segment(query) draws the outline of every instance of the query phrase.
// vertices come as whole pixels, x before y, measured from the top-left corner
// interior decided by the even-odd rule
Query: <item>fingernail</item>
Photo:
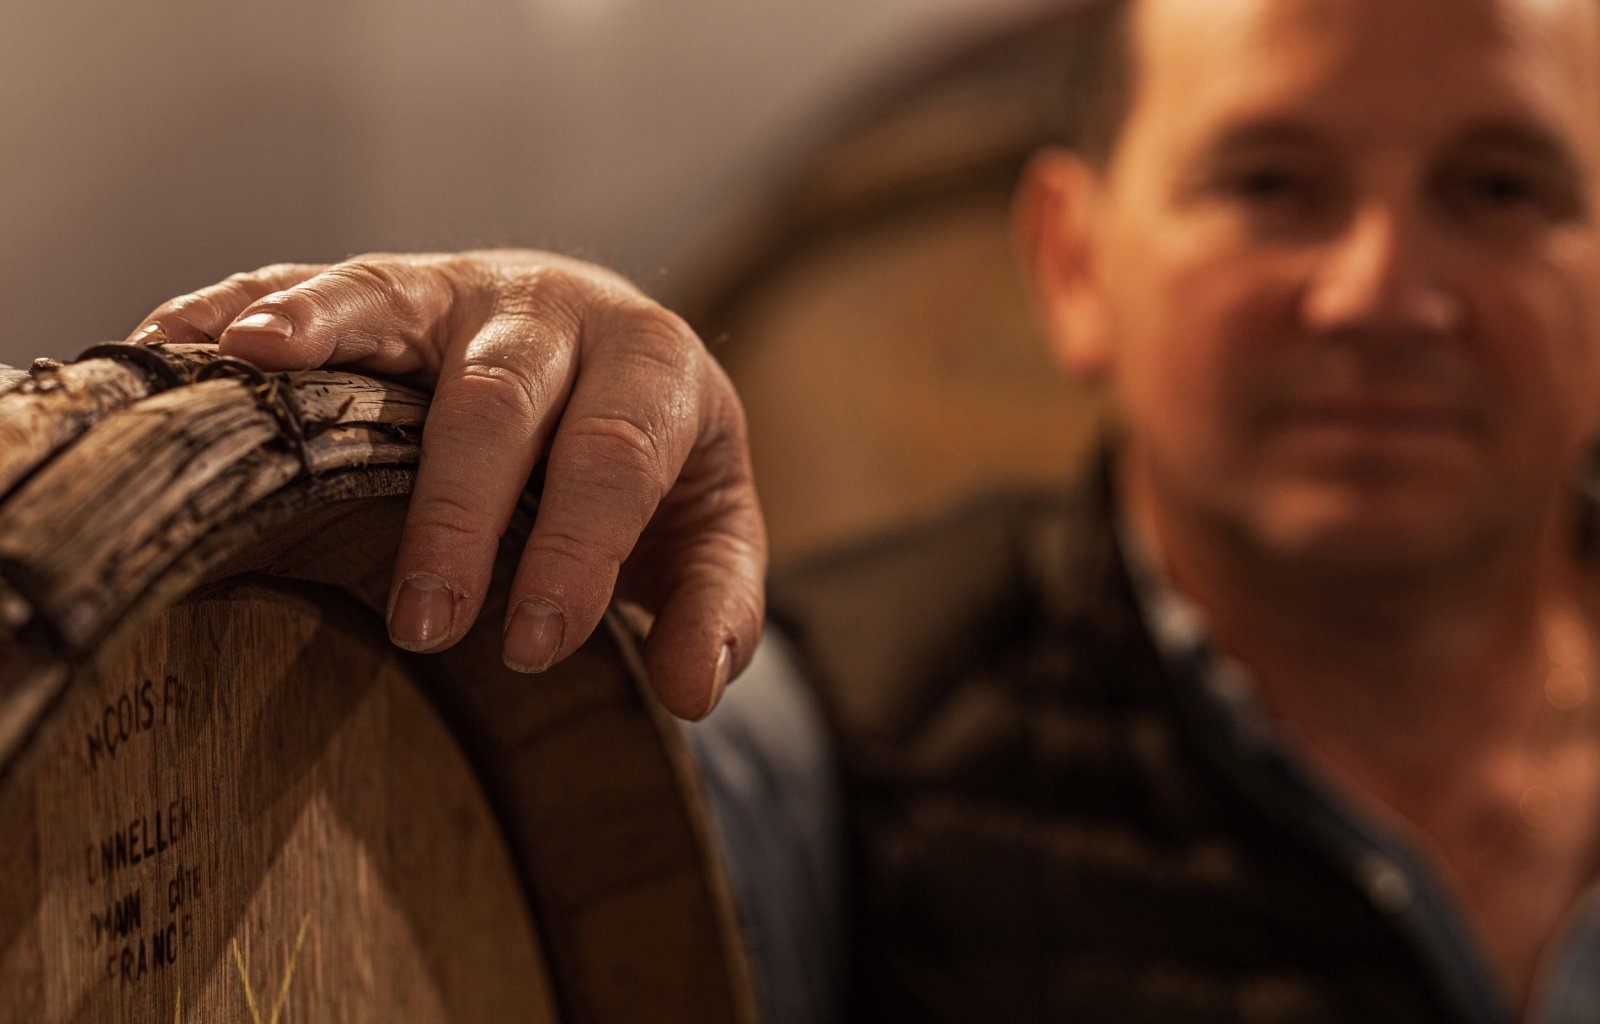
[[[391,638],[398,646],[414,651],[426,651],[435,647],[449,636],[454,612],[453,595],[444,580],[430,573],[415,573],[403,580],[390,611],[388,624]]]
[[[236,331],[270,333],[286,338],[293,334],[293,325],[287,318],[278,313],[263,311],[246,316],[235,321],[227,328],[227,332],[238,332]]]
[[[140,328],[128,339],[130,343],[146,345],[161,344],[165,343],[169,340],[163,327],[158,323],[149,323]]]
[[[543,672],[549,668],[561,647],[564,636],[564,619],[560,610],[546,599],[529,599],[517,604],[505,631],[503,657],[505,665],[515,671],[526,673]]]
[[[699,717],[703,718],[716,708],[728,684],[731,668],[731,646],[725,643],[720,649],[713,668],[712,688],[708,705]]]

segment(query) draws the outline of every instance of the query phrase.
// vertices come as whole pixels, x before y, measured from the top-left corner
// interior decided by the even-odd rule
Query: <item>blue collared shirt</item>
[[[1121,538],[1149,631],[1180,684],[1197,680],[1205,700],[1191,724],[1229,751],[1237,774],[1251,777],[1252,789],[1277,807],[1278,815],[1308,832],[1330,857],[1360,883],[1376,907],[1388,914],[1440,979],[1464,1022],[1503,1024],[1517,1019],[1509,1000],[1457,902],[1410,843],[1346,801],[1324,775],[1287,740],[1262,708],[1253,678],[1245,667],[1214,648],[1201,610],[1167,582],[1144,549],[1123,530]],[[1600,883],[1598,879],[1569,912],[1559,935],[1543,955],[1525,1024],[1597,1024],[1600,1020]]]

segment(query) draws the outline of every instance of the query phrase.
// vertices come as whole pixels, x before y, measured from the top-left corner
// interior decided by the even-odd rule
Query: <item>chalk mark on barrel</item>
[[[300,922],[293,950],[268,1019],[268,1024],[277,1024],[286,1002],[312,913],[307,912]],[[253,1024],[263,1024],[236,936],[232,941],[232,951],[235,965],[243,987],[248,1010]],[[181,1005],[181,989],[179,996]]]

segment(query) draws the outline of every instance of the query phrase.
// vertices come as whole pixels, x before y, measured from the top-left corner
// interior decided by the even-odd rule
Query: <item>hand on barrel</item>
[[[619,277],[596,266],[539,253],[495,252],[439,256],[368,255],[333,266],[281,265],[239,275],[159,306],[129,340],[218,341],[221,351],[274,371],[338,365],[421,380],[436,389],[423,437],[423,454],[389,593],[389,631],[396,644],[417,651],[443,651],[463,636],[481,609],[500,537],[539,457],[549,455],[541,505],[512,587],[503,647],[508,666],[538,672],[574,652],[596,627],[614,591],[656,613],[646,653],[653,684],[669,711],[697,719],[713,708],[727,681],[746,666],[762,628],[766,540],[751,476],[743,411],[729,381],[688,326]]]

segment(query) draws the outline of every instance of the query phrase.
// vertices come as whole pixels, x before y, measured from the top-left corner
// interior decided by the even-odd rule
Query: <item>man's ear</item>
[[[1051,346],[1058,362],[1076,377],[1093,380],[1106,374],[1111,356],[1107,314],[1094,267],[1093,207],[1100,177],[1080,156],[1063,149],[1046,149],[1035,155],[1024,172],[1012,206],[1013,237],[1029,289],[1036,322]]]

